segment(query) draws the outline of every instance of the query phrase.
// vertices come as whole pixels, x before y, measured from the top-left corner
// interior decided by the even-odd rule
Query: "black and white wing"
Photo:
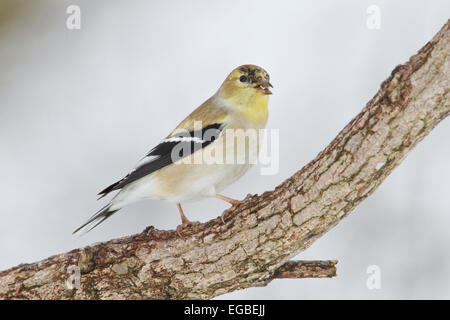
[[[101,198],[114,190],[118,190],[133,182],[181,159],[209,145],[220,136],[224,129],[225,125],[221,122],[211,124],[199,130],[188,131],[177,133],[167,138],[151,150],[137,165],[134,170],[119,181],[109,186],[100,192]]]

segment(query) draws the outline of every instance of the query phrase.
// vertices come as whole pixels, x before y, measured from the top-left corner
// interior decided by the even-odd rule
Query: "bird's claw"
[[[177,226],[176,230],[177,234],[181,237],[183,236],[181,232],[184,229],[190,226],[196,225],[201,223],[198,221],[192,221],[186,220],[181,224]]]
[[[231,213],[233,209],[241,204],[253,196],[250,194],[248,194],[243,200],[239,200],[231,199],[231,201],[227,201],[231,204],[232,204],[232,207],[227,209],[222,213],[220,217],[223,224],[225,224],[225,219],[227,215]]]
[[[223,213],[222,213],[220,217],[223,224],[225,224],[225,219],[226,215],[230,213],[230,209],[225,210]]]
[[[242,201],[237,201],[236,199],[236,204],[233,204],[231,208],[229,208],[224,211],[223,212],[220,217],[221,217],[222,223],[225,224],[225,220],[227,215],[228,215],[232,212],[234,208],[238,206],[238,205],[242,203]]]

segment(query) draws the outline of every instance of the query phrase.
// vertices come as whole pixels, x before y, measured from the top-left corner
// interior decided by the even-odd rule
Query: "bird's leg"
[[[197,221],[191,221],[185,216],[182,208],[180,203],[178,203],[177,206],[180,213],[181,220],[182,222],[181,224],[177,226],[176,230],[179,236],[182,237],[182,233],[181,232],[183,228],[190,225],[199,224],[199,222]]]
[[[217,194],[216,193],[216,198],[223,200],[233,205],[233,206],[236,205],[240,204],[242,201],[230,198],[223,195]]]
[[[183,210],[180,203],[178,203],[177,206],[180,213],[181,221],[182,221],[182,225],[187,224],[191,223],[190,222],[184,214]]]

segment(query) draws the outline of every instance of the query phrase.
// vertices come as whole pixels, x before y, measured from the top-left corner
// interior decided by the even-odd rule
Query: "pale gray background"
[[[274,85],[268,128],[280,128],[280,172],[273,176],[262,176],[254,169],[224,193],[237,198],[271,189],[315,157],[378,90],[380,84],[397,64],[403,63],[432,37],[450,17],[450,1],[108,1],[10,1],[0,0],[0,176],[1,212],[0,235],[0,270],[25,262],[31,262],[78,247],[139,232],[149,225],[171,230],[180,222],[176,206],[164,202],[150,201],[127,207],[87,236],[75,240],[70,233],[103,204],[96,201],[96,193],[121,177],[152,147],[195,107],[215,92],[225,77],[234,67],[246,63],[259,64],[269,71]],[[313,298],[450,298],[450,197],[449,193],[450,127],[447,119],[431,133],[386,180],[377,191],[340,224],[298,257],[304,259],[339,259],[338,277],[330,280],[278,280],[263,288],[256,288],[225,295],[220,298],[308,299]],[[184,205],[189,219],[204,221],[218,216],[228,205],[218,200],[213,199]],[[66,6],[79,4],[82,11],[82,29],[73,31],[65,29]],[[382,290],[368,290],[366,268],[373,264],[380,266],[382,273]],[[366,8],[373,3],[381,7],[381,30],[368,30]]]

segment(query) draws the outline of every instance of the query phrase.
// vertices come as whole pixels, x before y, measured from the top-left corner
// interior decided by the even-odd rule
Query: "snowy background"
[[[248,193],[260,193],[273,188],[315,157],[362,108],[395,66],[404,62],[430,39],[450,17],[450,1],[245,1],[80,1],[44,0],[36,1],[0,0],[0,270],[25,262],[32,262],[78,247],[140,232],[148,225],[171,230],[180,222],[177,208],[169,203],[149,201],[127,207],[89,234],[76,240],[70,234],[103,204],[96,201],[97,192],[125,175],[132,166],[194,108],[215,92],[226,76],[234,67],[247,63],[257,64],[269,71],[274,88],[270,101],[269,128],[280,128],[280,171],[274,176],[261,176],[257,167],[223,193],[241,199]],[[375,299],[450,298],[450,147],[450,123],[447,119],[431,133],[386,180],[376,192],[343,221],[297,258],[306,259],[338,259],[338,277],[333,279],[278,280],[263,288],[254,288],[225,295],[219,298],[254,299],[368,298]],[[185,212],[191,220],[206,221],[219,215],[228,205],[215,198],[185,205]],[[81,30],[66,29],[67,8],[71,3],[81,7]],[[375,264],[381,268],[381,290],[368,290],[366,267]],[[377,5],[381,11],[381,29],[375,30],[367,28],[367,7]]]

